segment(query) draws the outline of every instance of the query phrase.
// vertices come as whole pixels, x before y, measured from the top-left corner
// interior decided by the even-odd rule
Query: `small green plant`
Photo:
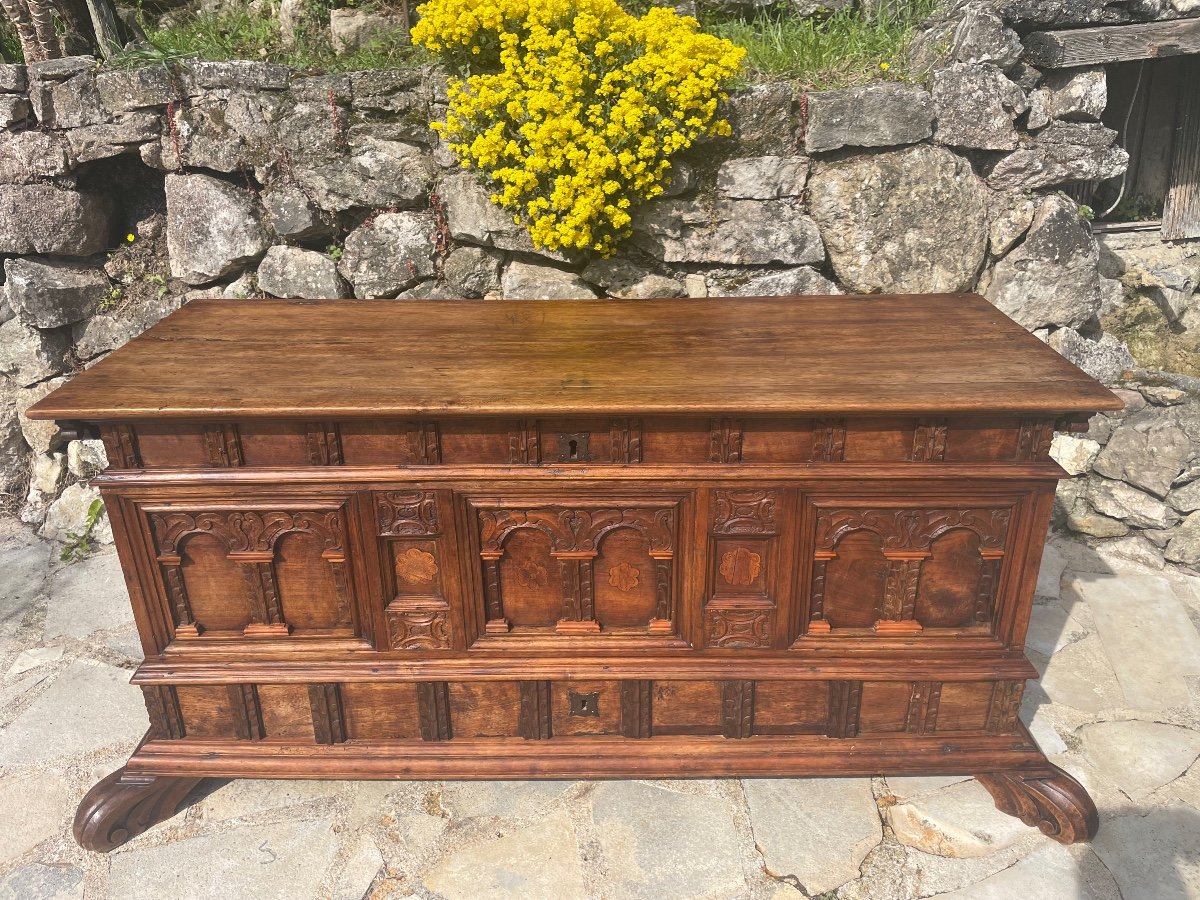
[[[336,244],[330,244],[326,249],[326,253],[333,261],[339,261],[343,258],[344,252],[343,248]]]
[[[82,560],[96,548],[93,533],[100,516],[104,511],[104,502],[100,499],[96,499],[89,505],[82,530],[78,533],[70,531],[66,533],[67,542],[60,553],[60,560],[65,563]]]
[[[1082,219],[1089,221],[1093,221],[1095,218],[1095,210],[1090,206],[1086,204],[1080,204],[1079,209],[1079,214]]]
[[[151,273],[144,276],[144,281],[149,284],[156,287],[158,299],[161,299],[166,296],[169,291],[166,278],[162,274],[156,273]]]
[[[100,312],[108,312],[118,306],[123,297],[122,289],[118,285],[113,285],[108,290],[104,298],[99,305]]]

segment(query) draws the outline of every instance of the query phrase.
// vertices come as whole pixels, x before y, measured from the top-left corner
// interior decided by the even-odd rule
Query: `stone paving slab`
[[[1051,759],[1084,781],[1101,809],[1101,832],[1094,844],[1065,848],[997,811],[975,779],[953,776],[874,778],[570,782],[382,782],[256,781],[209,782],[187,810],[108,855],[86,853],[69,836],[74,809],[89,786],[122,763],[147,726],[139,691],[127,683],[140,653],[112,550],[65,567],[52,547],[13,523],[0,521],[0,898],[193,898],[374,900],[476,898],[624,900],[694,898],[905,900],[935,896],[968,900],[1174,900],[1200,900],[1200,610],[1200,578],[1176,568],[1157,570],[1056,537],[1048,544],[1032,621],[1029,655],[1046,679],[1028,689],[1022,713]]]

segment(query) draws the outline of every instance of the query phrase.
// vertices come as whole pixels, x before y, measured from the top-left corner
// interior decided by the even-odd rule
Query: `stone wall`
[[[54,537],[76,526],[95,493],[86,480],[105,463],[96,442],[63,443],[52,426],[23,419],[26,406],[191,298],[644,297],[979,290],[1001,309],[1093,375],[1124,390],[1125,415],[1095,418],[1088,436],[1059,436],[1055,452],[1075,478],[1063,485],[1060,515],[1064,525],[1128,555],[1200,565],[1200,408],[1190,363],[1200,334],[1200,259],[1194,247],[1126,237],[1099,241],[1062,184],[1119,175],[1128,160],[1100,119],[1107,101],[1103,68],[1044,74],[1023,63],[1016,25],[1049,7],[1100,18],[1119,8],[1174,14],[1171,4],[963,3],[914,48],[929,73],[923,85],[891,82],[807,94],[784,82],[746,88],[728,103],[736,138],[695,148],[679,161],[671,194],[646,206],[617,258],[601,260],[541,252],[452,160],[428,127],[445,103],[444,78],[432,69],[307,76],[261,61],[102,71],[84,57],[0,70],[0,247],[5,277],[0,313],[0,478],[22,519]]]

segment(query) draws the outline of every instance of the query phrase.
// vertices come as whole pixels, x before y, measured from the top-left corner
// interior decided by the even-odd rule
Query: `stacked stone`
[[[929,72],[923,84],[884,83],[805,94],[786,82],[755,86],[735,94],[727,108],[735,139],[703,144],[678,160],[669,192],[638,212],[633,235],[610,260],[539,250],[440,143],[428,124],[445,114],[445,75],[432,68],[309,76],[270,63],[242,61],[103,72],[84,57],[0,69],[0,249],[6,277],[0,306],[0,475],[28,521],[55,535],[80,519],[94,493],[85,482],[100,450],[61,445],[52,426],[27,422],[20,413],[78,367],[90,365],[182,303],[195,298],[653,297],[980,290],[999,308],[1095,376],[1116,385],[1136,366],[1133,355],[1100,321],[1137,299],[1164,311],[1173,333],[1200,335],[1199,274],[1181,276],[1173,258],[1132,246],[1100,246],[1076,204],[1055,190],[1065,183],[1118,176],[1127,164],[1114,132],[1099,122],[1107,98],[1102,68],[1044,75],[1024,63],[1015,25],[1037,12],[1011,2],[962,4],[915,46],[914,61]],[[1082,502],[1070,496],[1068,526],[1100,515],[1151,534],[1144,541],[1167,548],[1186,525],[1166,494],[1152,496],[1178,514],[1147,525],[1100,510],[1089,489]],[[160,291],[135,290],[123,262],[137,247],[161,262]],[[131,211],[129,181],[161,196],[159,212]],[[1174,416],[1192,401],[1161,407],[1152,398],[1146,407]]]

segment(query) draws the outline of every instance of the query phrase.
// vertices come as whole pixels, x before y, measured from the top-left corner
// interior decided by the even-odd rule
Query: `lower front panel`
[[[1019,733],[1017,712],[1025,682],[1014,680],[982,681],[597,679],[593,680],[496,680],[255,684],[151,685],[144,688],[154,739],[184,743],[211,741],[263,744],[334,745],[362,742],[468,742],[482,740],[558,743],[599,737],[635,744],[666,737],[714,737],[732,741],[785,736],[817,736],[837,740],[876,736],[1011,736]]]

